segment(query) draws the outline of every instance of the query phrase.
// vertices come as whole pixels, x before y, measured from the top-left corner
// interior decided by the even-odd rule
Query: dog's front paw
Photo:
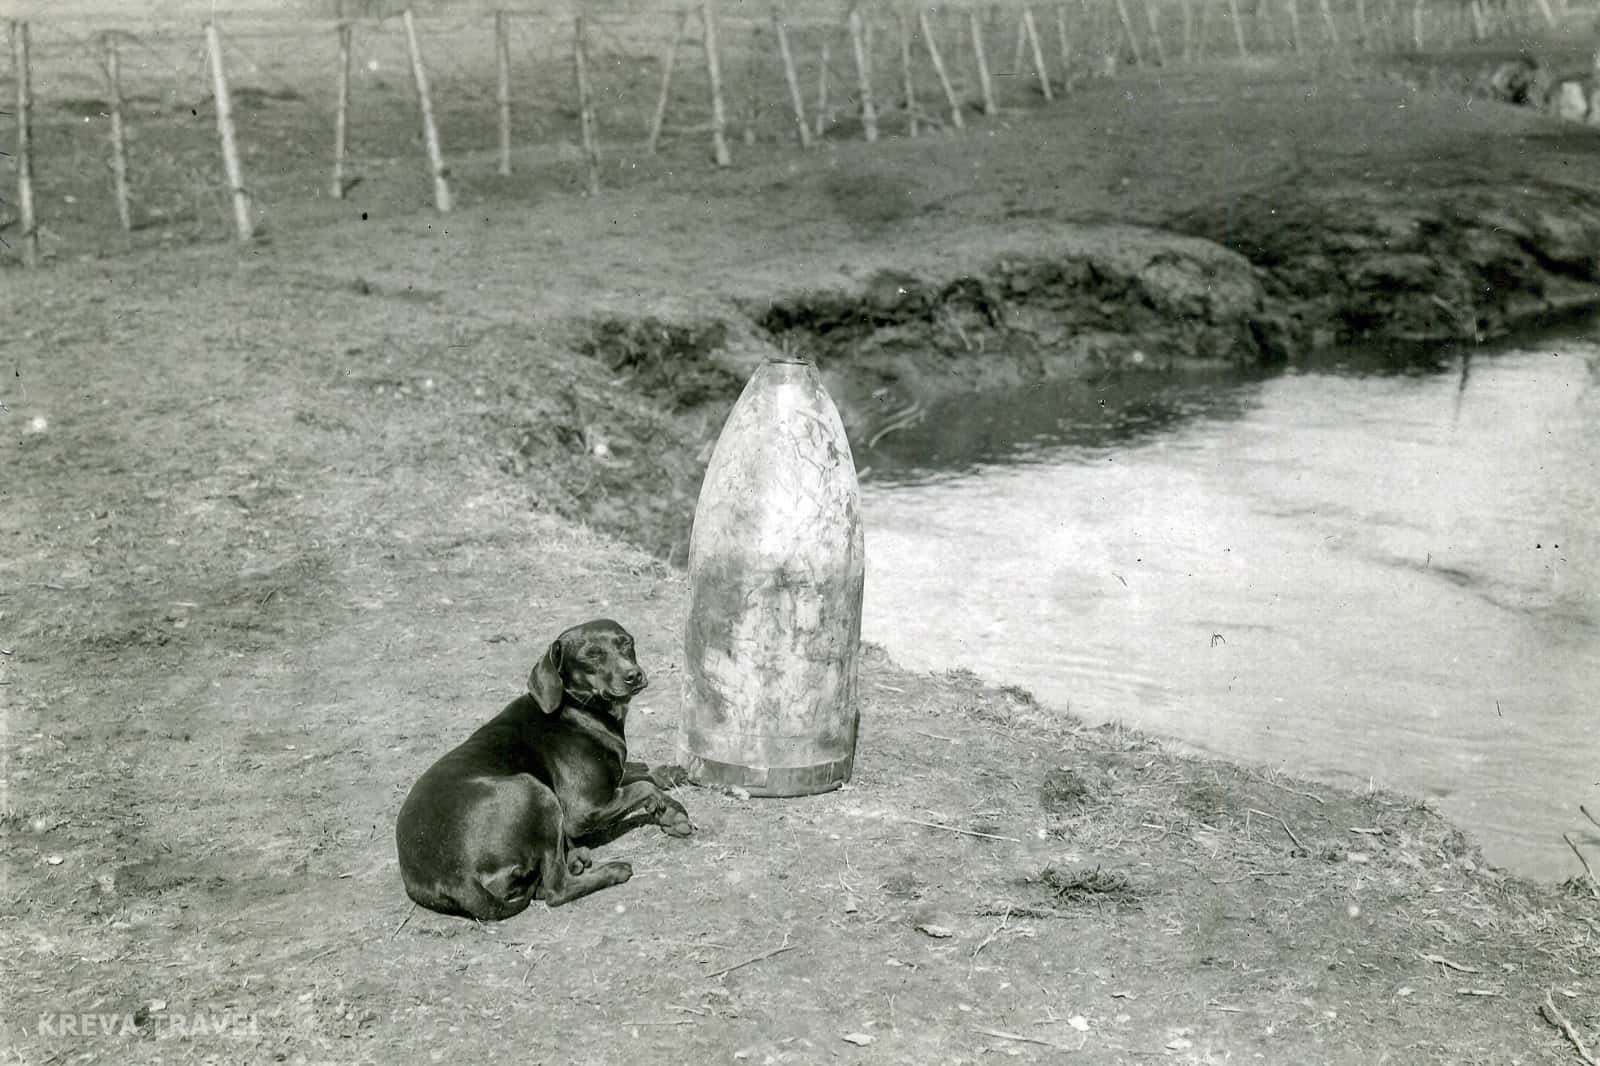
[[[657,824],[669,835],[677,837],[688,837],[695,830],[684,806],[664,796],[662,806],[657,815]]]
[[[688,771],[680,765],[661,765],[650,770],[649,775],[652,782],[662,789],[670,789],[686,784],[689,779]]]
[[[581,874],[592,866],[594,861],[591,850],[585,847],[572,847],[567,852],[566,857],[569,873],[576,875]]]

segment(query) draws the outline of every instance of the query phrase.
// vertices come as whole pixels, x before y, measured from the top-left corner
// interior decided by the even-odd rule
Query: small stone
[[[1552,99],[1552,109],[1557,117],[1565,121],[1583,122],[1588,114],[1589,102],[1581,83],[1574,81],[1562,82]]]
[[[864,1033],[855,1032],[842,1035],[843,1040],[852,1044],[863,1047],[867,1046],[874,1042],[874,1037]]]
[[[954,936],[956,932],[954,920],[948,913],[929,905],[916,907],[911,916],[913,928],[934,939],[946,939]]]

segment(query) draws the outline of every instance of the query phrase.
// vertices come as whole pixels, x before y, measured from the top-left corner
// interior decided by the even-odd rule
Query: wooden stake
[[[805,118],[803,102],[797,71],[780,8],[774,5],[771,16],[784,70],[785,80],[800,146],[808,149],[812,143],[811,133]]]
[[[919,119],[911,61],[911,32],[905,11],[897,11],[897,21],[903,93],[904,94],[909,136],[916,138],[919,134]]]
[[[746,86],[745,117],[742,132],[743,141],[747,145],[754,145],[757,139],[756,128],[761,107],[760,92],[762,49],[762,28],[757,25],[752,27],[751,31],[746,70]]]
[[[347,150],[347,142],[352,30],[351,23],[341,22],[337,28],[339,47],[336,92],[335,136],[332,182],[330,191],[333,198],[342,199],[345,191],[345,170]]]
[[[719,167],[731,166],[731,158],[726,139],[726,117],[722,89],[720,59],[716,33],[716,22],[714,6],[711,0],[704,0],[700,8],[703,27],[703,39],[710,85],[712,112],[712,133],[715,164]]]
[[[951,113],[951,120],[954,127],[961,129],[964,125],[961,103],[952,84],[932,30],[926,8],[918,8],[918,24],[924,44],[941,85]]]
[[[1020,76],[1023,67],[1027,41],[1026,25],[1019,15],[1016,31],[1012,60],[1008,69],[1005,74],[1014,77]]]
[[[675,31],[669,40],[662,61],[662,71],[660,85],[656,104],[649,130],[646,149],[649,154],[656,154],[664,123],[674,71],[678,46],[686,28],[688,13],[687,9],[680,11]]]
[[[1291,43],[1293,52],[1297,55],[1302,54],[1304,49],[1298,5],[1298,0],[1284,0],[1285,6],[1288,16],[1291,29]]]
[[[574,27],[574,66],[579,106],[581,143],[586,163],[587,178],[586,187],[590,196],[596,196],[600,193],[599,162],[592,98],[588,78],[588,63],[585,14],[580,13],[575,16]]]
[[[120,58],[115,34],[107,33],[103,38],[109,87],[108,98],[110,117],[114,195],[120,224],[125,231],[131,231],[132,227],[124,119],[124,104],[120,82]]]
[[[447,179],[448,172],[443,159],[437,127],[435,122],[427,76],[419,46],[412,11],[408,8],[403,11],[402,16],[415,86],[418,96],[424,139],[434,186],[435,207],[441,213],[450,213],[453,203]]]
[[[1318,0],[1319,8],[1329,37],[1329,41],[1334,49],[1339,49],[1341,45],[1341,40],[1336,21],[1332,12],[1329,0]]]
[[[1591,892],[1596,899],[1600,899],[1600,880],[1581,851],[1570,833],[1563,833],[1562,838],[1576,856],[1583,869],[1590,886]]]
[[[1057,31],[1059,56],[1061,68],[1063,72],[1063,92],[1067,91],[1069,86],[1071,67],[1071,51],[1067,25],[1066,4],[1058,3],[1055,7],[1055,23]]]
[[[815,124],[816,137],[820,139],[824,136],[828,115],[828,99],[830,54],[828,42],[824,42],[820,47],[818,85]]]
[[[1047,101],[1052,101],[1054,96],[1040,41],[1038,36],[1036,23],[1031,8],[1024,6],[1022,16],[1023,24],[1031,51],[1034,65],[1043,97]]]
[[[497,87],[499,154],[499,175],[508,176],[512,173],[511,158],[511,101],[508,14],[503,10],[495,10],[494,15],[495,45],[497,65]]]
[[[229,87],[224,69],[219,32],[215,21],[206,23],[206,38],[213,78],[213,85],[218,125],[227,179],[230,188],[238,239],[242,242],[250,242],[254,235],[249,194],[246,188],[237,147]]]
[[[974,9],[969,11],[969,21],[970,33],[982,96],[984,115],[993,116],[998,111],[993,89],[984,44],[981,24],[978,12]]]
[[[1159,28],[1157,7],[1153,0],[1143,0],[1148,24],[1156,54],[1156,64],[1163,67],[1167,65],[1167,57]],[[1292,4],[1293,0],[1289,0]]]
[[[860,9],[852,6],[848,18],[848,26],[858,78],[862,122],[865,140],[870,143],[878,140],[877,114],[873,96],[870,59],[867,52]]]
[[[1125,0],[1115,0],[1116,9],[1127,40],[1134,57],[1135,65],[1143,66],[1144,62],[1142,54],[1126,4]]]
[[[1239,9],[1238,0],[1227,0],[1230,19],[1240,59],[1248,59],[1249,55]]]
[[[16,86],[17,129],[16,138],[18,217],[23,244],[23,261],[27,267],[37,267],[39,257],[39,245],[33,191],[31,59],[29,22],[12,19],[10,29]]]

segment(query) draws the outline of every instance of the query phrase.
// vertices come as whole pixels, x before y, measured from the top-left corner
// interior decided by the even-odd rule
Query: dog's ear
[[[563,701],[564,689],[561,671],[561,643],[559,639],[553,642],[531,671],[528,682],[528,690],[541,709],[549,715],[558,711]]]

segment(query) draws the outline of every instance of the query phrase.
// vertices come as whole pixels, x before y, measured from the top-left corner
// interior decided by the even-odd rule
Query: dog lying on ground
[[[569,629],[558,636],[529,674],[528,691],[433,765],[417,781],[401,808],[396,829],[400,871],[408,896],[418,904],[441,913],[488,921],[513,917],[539,898],[552,908],[629,879],[633,869],[625,862],[594,863],[589,849],[645,824],[658,824],[667,834],[682,837],[693,832],[685,807],[662,793],[687,779],[679,766],[650,768],[628,760],[624,730],[630,699],[648,684],[634,656],[634,639],[616,622],[600,618]]]

